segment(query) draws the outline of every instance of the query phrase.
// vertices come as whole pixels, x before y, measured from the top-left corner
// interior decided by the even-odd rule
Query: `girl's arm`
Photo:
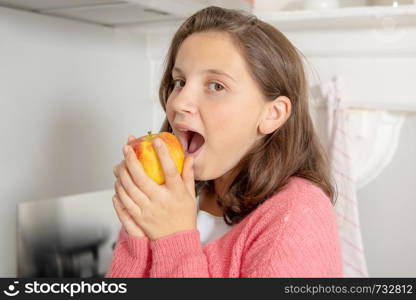
[[[110,265],[105,278],[115,278],[122,277],[120,278],[135,277],[149,277],[149,271],[151,263],[150,245],[148,237],[135,237],[128,234],[122,225],[120,230]]]
[[[166,277],[173,278],[210,277],[208,270],[207,260],[201,246],[199,232],[198,230],[188,230],[180,232],[155,240],[151,240],[147,237],[134,237],[129,235],[122,226],[120,231],[110,266],[105,277],[108,278],[146,277],[161,278]]]
[[[152,265],[150,269],[150,277],[158,278],[163,277],[186,278],[199,277],[197,278],[210,277],[208,266],[207,257],[203,251],[198,230],[184,230],[156,240],[150,240],[150,246],[152,254]]]

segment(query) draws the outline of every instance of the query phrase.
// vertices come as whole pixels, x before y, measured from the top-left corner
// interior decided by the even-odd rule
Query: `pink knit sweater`
[[[112,259],[106,277],[255,277],[343,277],[340,245],[334,208],[322,190],[307,180],[299,177],[292,177],[284,188],[260,205],[239,223],[235,225],[223,236],[202,246],[198,230],[189,230],[178,232],[156,240],[151,240],[146,237],[139,238],[128,235],[122,227],[120,231]]]

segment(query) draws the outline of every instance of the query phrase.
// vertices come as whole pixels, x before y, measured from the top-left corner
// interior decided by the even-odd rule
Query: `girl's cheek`
[[[173,121],[173,112],[169,104],[167,104],[166,107],[166,115],[168,120],[171,125]]]
[[[211,122],[213,130],[212,133],[213,135],[217,145],[228,145],[233,142],[229,140],[232,135],[232,131],[234,131],[239,130],[233,126],[233,120],[234,119],[230,118],[230,114],[226,111],[219,111],[217,112],[212,114],[212,118],[210,124]]]
[[[229,111],[225,111],[222,113],[218,114],[217,123],[219,128],[217,129],[224,132],[235,131],[237,131],[241,128],[238,128],[239,126],[238,116],[232,114],[230,109]]]

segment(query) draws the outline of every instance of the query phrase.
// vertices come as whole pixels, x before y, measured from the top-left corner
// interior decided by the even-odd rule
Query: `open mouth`
[[[178,137],[180,141],[185,152],[185,153],[190,154],[198,152],[198,150],[202,147],[205,142],[205,140],[203,136],[197,132],[191,131],[179,131],[179,133]]]

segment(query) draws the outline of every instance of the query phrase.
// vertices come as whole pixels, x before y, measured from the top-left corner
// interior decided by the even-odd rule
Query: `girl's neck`
[[[223,216],[223,211],[217,202],[218,196],[224,194],[225,190],[228,188],[228,184],[230,184],[231,174],[226,174],[221,177],[214,180],[214,185],[215,193],[208,193],[208,191],[204,190],[201,191],[199,199],[199,207],[200,209],[209,213],[215,216],[219,216],[219,217]]]
[[[223,213],[222,209],[218,206],[217,202],[217,198],[216,194],[212,195],[208,195],[205,191],[201,191],[201,193],[199,197],[199,209],[219,217],[223,216]]]

